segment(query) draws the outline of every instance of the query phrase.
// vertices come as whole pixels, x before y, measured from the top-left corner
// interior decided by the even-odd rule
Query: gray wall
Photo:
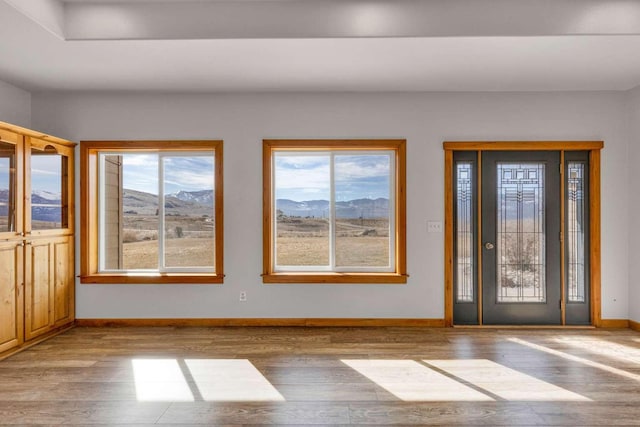
[[[629,263],[630,267],[629,274],[629,318],[640,323],[640,274],[632,266],[640,266],[640,245],[636,242],[640,241],[640,178],[637,174],[637,168],[640,163],[640,86],[628,92],[629,146],[629,196],[630,198],[628,216],[630,230],[629,235]]]
[[[38,94],[33,96],[33,123],[36,128],[71,140],[124,139],[224,139],[225,165],[225,284],[221,285],[77,285],[77,316],[81,318],[314,317],[443,318],[443,234],[426,233],[426,220],[443,220],[443,140],[605,140],[602,169],[602,274],[602,318],[629,318],[628,215],[630,188],[627,169],[627,95],[621,92],[577,92],[573,93],[520,93],[304,94],[176,94],[60,93]],[[261,139],[273,138],[398,137],[408,140],[408,283],[404,285],[265,285],[261,283],[262,242],[261,215]],[[248,302],[238,302],[239,291],[247,291]]]
[[[6,122],[28,128],[31,126],[31,94],[28,92],[0,80],[0,121]]]

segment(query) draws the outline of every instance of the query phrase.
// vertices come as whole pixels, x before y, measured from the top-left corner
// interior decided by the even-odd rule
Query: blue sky
[[[8,189],[9,171],[9,159],[7,158],[0,158],[0,189]]]
[[[325,155],[277,153],[275,160],[275,182],[277,199],[288,199],[296,201],[317,200],[330,200],[330,156]],[[389,184],[390,156],[381,154],[361,155],[345,155],[334,155],[335,161],[334,168],[336,201],[345,201],[364,198],[389,198]]]
[[[214,190],[214,156],[212,154],[207,156],[192,156],[186,157],[180,156],[164,157],[164,174],[165,194],[174,193],[180,191]],[[123,158],[123,188],[154,194],[158,194],[158,169],[159,159],[157,154],[125,154]]]

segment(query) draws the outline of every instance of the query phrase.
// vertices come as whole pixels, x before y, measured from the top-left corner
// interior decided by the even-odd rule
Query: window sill
[[[161,273],[156,274],[147,274],[143,275],[127,274],[94,274],[83,276],[79,276],[81,284],[222,284],[224,280],[224,275],[220,274],[189,274],[181,273],[177,274]]]
[[[271,273],[262,275],[263,283],[269,284],[286,283],[321,284],[343,284],[347,283],[356,284],[406,284],[408,275],[404,274],[390,273],[324,273],[312,272],[308,273],[294,272],[290,273]]]

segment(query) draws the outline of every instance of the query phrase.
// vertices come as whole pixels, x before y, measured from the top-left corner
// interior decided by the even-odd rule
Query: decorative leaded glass
[[[472,162],[458,162],[456,171],[457,177],[457,191],[456,210],[457,214],[456,223],[456,261],[457,265],[456,286],[456,298],[457,302],[474,302],[474,282],[475,268],[474,263],[475,255],[473,227],[474,223],[473,194],[474,191],[473,166]]]
[[[584,178],[585,166],[583,162],[568,162],[567,197],[567,234],[566,259],[568,294],[568,302],[585,302],[585,227],[587,227],[585,215],[585,182]]]
[[[545,163],[497,163],[497,216],[496,220],[497,236],[496,248],[497,252],[497,276],[496,299],[498,303],[541,303],[546,301],[546,291],[545,274],[546,270],[545,249]]]

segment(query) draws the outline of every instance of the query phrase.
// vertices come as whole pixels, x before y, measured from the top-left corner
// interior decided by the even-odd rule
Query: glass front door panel
[[[16,189],[15,180],[15,170],[16,146],[5,142],[0,142],[0,232],[9,232],[16,231],[15,225],[16,216],[15,212],[16,206],[16,202],[15,193]]]
[[[44,230],[68,228],[68,201],[66,176],[67,166],[67,158],[57,153],[55,149],[42,151],[32,148],[31,159],[30,181],[31,185],[31,230]]]
[[[545,163],[497,163],[496,222],[496,276],[497,281],[496,292],[497,303],[541,303],[546,301],[545,216]]]

